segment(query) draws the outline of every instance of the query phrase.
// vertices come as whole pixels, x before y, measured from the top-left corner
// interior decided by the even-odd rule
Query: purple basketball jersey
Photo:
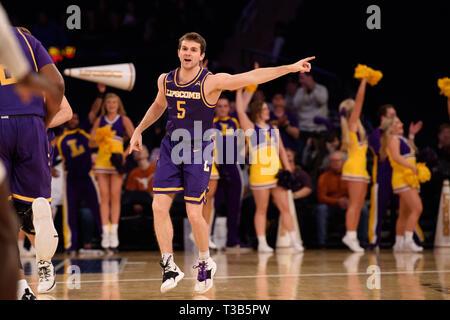
[[[198,73],[190,82],[181,85],[178,81],[178,75],[179,69],[175,69],[167,74],[164,80],[164,90],[168,105],[168,119],[166,127],[166,132],[171,136],[173,131],[181,128],[189,131],[191,135],[191,140],[194,140],[194,122],[199,121],[202,126],[201,136],[195,139],[202,139],[205,131],[213,127],[214,109],[215,105],[210,104],[206,100],[203,88],[205,80],[210,73],[207,69],[201,68]]]
[[[26,115],[24,114],[36,115],[44,117],[46,113],[43,97],[33,97],[29,103],[23,103],[14,90],[14,84],[18,81],[12,77],[4,67],[0,64],[0,116],[15,115]],[[13,27],[13,31],[30,66],[31,70],[37,72],[44,66],[53,62],[50,56],[46,50],[36,38]]]

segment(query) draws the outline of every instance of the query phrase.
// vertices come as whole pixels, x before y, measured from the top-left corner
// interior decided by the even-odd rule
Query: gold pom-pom
[[[372,86],[376,85],[381,79],[383,76],[382,72],[380,71],[375,70],[365,65],[358,64],[355,70],[354,76],[356,79],[360,79],[367,78],[367,82]]]
[[[404,174],[404,178],[408,185],[409,185],[414,188],[418,187],[420,186],[419,181],[417,177],[411,169],[408,169]]]
[[[253,93],[257,90],[258,86],[258,84],[254,84],[256,85],[248,85],[244,88],[245,90],[246,91],[252,93]]]
[[[438,86],[441,90],[440,91],[441,96],[442,94],[448,97],[450,97],[450,78],[447,77],[445,78],[438,79]]]
[[[355,67],[355,72],[354,76],[356,79],[360,79],[369,77],[370,72],[368,67],[366,65],[358,64],[356,68]]]
[[[113,138],[114,134],[111,130],[111,125],[107,125],[105,126],[97,129],[96,132],[94,139],[98,146],[103,148],[107,151],[111,152],[112,148]]]
[[[371,69],[371,71],[369,75],[368,82],[371,86],[373,86],[377,84],[381,79],[383,76],[382,72],[380,71],[376,71]]]
[[[418,180],[420,183],[424,183],[430,180],[431,178],[431,173],[425,163],[418,163],[417,166],[417,174]]]

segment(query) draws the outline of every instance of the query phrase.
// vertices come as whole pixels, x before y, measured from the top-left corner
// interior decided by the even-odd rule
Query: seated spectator
[[[137,164],[137,167],[131,171],[127,178],[127,181],[125,186],[124,199],[125,212],[133,212],[137,214],[142,214],[145,212],[151,212],[152,198],[152,192],[153,178],[156,167],[156,162],[151,162],[149,158],[149,153],[147,148],[144,144],[142,151],[134,151],[134,158]],[[154,155],[152,160],[156,160]]]
[[[296,165],[294,160],[295,158],[295,153],[292,149],[286,148],[286,151],[289,163],[290,163],[292,168],[294,168],[294,172],[299,179],[299,183],[303,186],[300,189],[294,192],[293,196],[295,200],[299,199],[303,199],[309,196],[312,192],[313,187],[312,183],[311,178],[306,172],[302,170],[300,166]]]
[[[294,108],[299,120],[300,137],[299,141],[300,143],[299,148],[297,151],[301,153],[306,143],[307,139],[313,135],[313,133],[322,132],[326,130],[326,126],[322,124],[316,124],[313,119],[317,116],[324,118],[328,118],[328,91],[326,87],[320,84],[316,83],[311,73],[300,73],[299,78],[300,88],[298,88],[294,99]]]
[[[313,180],[316,181],[321,173],[323,173],[329,166],[329,158],[331,154],[335,151],[339,149],[340,145],[340,135],[335,131],[324,134],[315,134],[309,138],[301,156],[300,162],[303,167],[308,172],[309,172]]]
[[[286,91],[284,98],[286,102],[286,109],[287,111],[295,113],[294,103],[294,99],[298,88],[298,83],[295,78],[288,77],[285,87],[285,93]]]
[[[330,157],[330,169],[320,175],[317,188],[317,193],[318,203],[316,210],[317,232],[318,243],[319,247],[325,247],[327,238],[327,227],[329,217],[337,218],[341,221],[345,221],[345,214],[349,202],[347,185],[346,181],[341,179],[342,173],[342,169],[344,162],[344,154],[340,151],[335,151]],[[367,244],[368,210],[365,204],[362,209],[358,230],[358,237],[361,244]]]
[[[283,95],[280,93],[276,93],[273,95],[272,102],[273,109],[270,113],[270,124],[278,127],[282,141],[285,147],[294,150],[296,149],[296,141],[300,134],[298,126],[298,119],[296,114],[286,111],[286,102]]]
[[[438,142],[436,151],[439,159],[440,164],[442,162],[450,163],[450,124],[448,123],[444,123],[439,127],[438,136]]]

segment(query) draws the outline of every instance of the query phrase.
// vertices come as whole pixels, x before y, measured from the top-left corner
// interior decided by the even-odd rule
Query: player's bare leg
[[[33,223],[35,230],[34,245],[36,252],[36,258],[39,274],[39,278],[38,293],[47,293],[53,291],[56,285],[54,268],[52,264],[51,260],[56,251],[58,243],[58,235],[53,223],[52,211],[49,202],[43,198],[37,198],[32,202],[33,219]]]
[[[198,264],[194,268],[198,269],[197,281],[194,288],[194,292],[201,294],[208,291],[213,285],[213,278],[217,268],[216,264],[210,256],[209,251],[209,227],[202,214],[204,205],[203,202],[199,204],[186,203],[187,214],[189,219],[196,244],[199,251]]]
[[[184,276],[184,274],[174,262],[172,241],[173,239],[173,227],[169,213],[174,196],[174,194],[154,194],[152,206],[154,219],[154,227],[156,236],[162,257],[160,264],[163,270],[162,273],[163,277],[162,284],[160,289],[162,293],[166,292],[176,287],[178,283]]]

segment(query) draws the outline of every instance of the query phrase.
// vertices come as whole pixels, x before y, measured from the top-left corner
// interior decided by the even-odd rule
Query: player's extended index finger
[[[311,56],[313,57],[309,57],[302,60],[305,61],[307,61],[305,62],[315,59],[315,56]]]

